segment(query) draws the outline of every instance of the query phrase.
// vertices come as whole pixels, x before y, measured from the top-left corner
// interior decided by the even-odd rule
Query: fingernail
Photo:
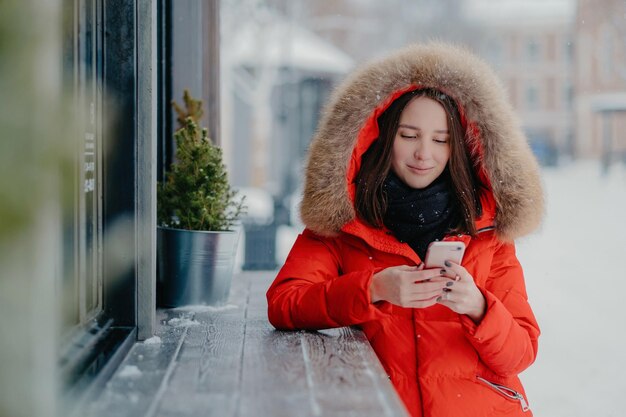
[[[436,302],[440,302],[442,299],[442,298],[440,295],[436,300]]]
[[[441,275],[443,275],[447,272],[446,271],[445,269],[441,269],[440,272]]]
[[[444,263],[445,266],[447,267],[451,267],[452,265],[447,259]]]
[[[446,283],[446,286],[449,287],[453,285],[454,283],[454,281],[450,281]]]

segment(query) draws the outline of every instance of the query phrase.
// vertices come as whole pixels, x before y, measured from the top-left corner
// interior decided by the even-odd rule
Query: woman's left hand
[[[476,285],[473,278],[465,268],[459,265],[446,260],[445,271],[445,276],[451,279],[448,283],[441,296],[436,302],[443,305],[460,314],[466,314],[477,324],[481,321],[485,313],[486,306],[486,302],[483,295]]]

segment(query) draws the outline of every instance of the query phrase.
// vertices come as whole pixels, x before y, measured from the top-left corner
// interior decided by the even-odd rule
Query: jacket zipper
[[[495,230],[495,226],[486,226],[488,227],[484,227],[478,230],[477,229],[477,234],[478,234],[489,231],[494,230]]]
[[[511,400],[519,401],[523,412],[529,411],[529,407],[526,400],[522,394],[514,390],[503,385],[491,382],[477,375],[477,379]]]
[[[414,335],[415,343],[416,371],[416,379],[419,396],[420,400],[421,410],[421,415],[423,416],[425,415],[424,404],[424,400],[421,387],[421,384],[419,380],[419,336],[416,322],[415,309],[412,309],[412,316]]]

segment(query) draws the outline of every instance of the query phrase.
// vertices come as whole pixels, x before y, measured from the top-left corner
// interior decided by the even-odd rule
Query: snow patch
[[[142,375],[142,373],[137,366],[133,365],[127,365],[119,372],[118,377],[126,379],[127,378],[131,379],[140,378]]]
[[[161,338],[157,336],[154,336],[150,338],[145,340],[144,343],[145,344],[154,345],[161,344],[162,342]]]
[[[177,327],[184,327],[200,325],[201,323],[192,319],[191,319],[184,317],[186,318],[174,318],[169,320],[168,323],[170,326]]]
[[[190,305],[179,307],[172,310],[176,311],[180,311],[201,312],[218,312],[231,310],[239,308],[239,306],[232,304],[226,304],[228,305],[218,306],[196,305]]]

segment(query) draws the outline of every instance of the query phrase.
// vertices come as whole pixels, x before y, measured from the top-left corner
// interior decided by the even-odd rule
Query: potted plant
[[[207,134],[207,129],[198,127],[203,112],[201,101],[193,99],[186,90],[183,97],[185,109],[172,102],[178,116],[179,128],[175,133],[175,162],[165,171],[164,182],[157,184],[157,216],[158,220],[157,241],[159,304],[164,307],[174,307],[193,304],[218,305],[225,303],[228,297],[239,236],[239,232],[234,229],[235,223],[243,211],[243,199],[237,200],[235,191],[230,187],[223,162],[221,149],[213,144]]]

